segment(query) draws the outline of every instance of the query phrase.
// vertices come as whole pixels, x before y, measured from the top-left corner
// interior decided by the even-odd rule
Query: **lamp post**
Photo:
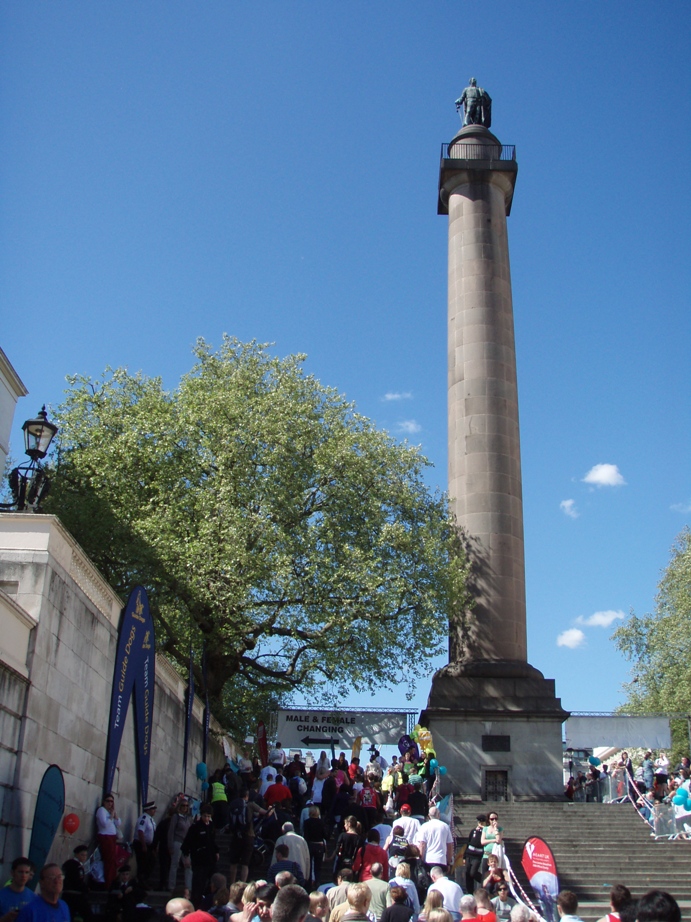
[[[44,404],[36,418],[25,421],[22,427],[24,434],[25,452],[31,460],[15,467],[8,476],[8,480],[13,499],[12,503],[0,504],[0,509],[11,509],[20,512],[29,510],[36,513],[42,500],[48,493],[50,484],[47,475],[39,463],[45,457],[58,430],[57,426],[48,420]]]

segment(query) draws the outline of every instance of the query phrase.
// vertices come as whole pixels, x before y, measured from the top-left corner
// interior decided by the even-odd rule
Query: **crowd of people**
[[[290,760],[277,743],[265,767],[245,759],[217,770],[209,780],[204,803],[178,793],[158,824],[156,802],[145,803],[130,845],[123,844],[114,795],[106,794],[96,813],[97,851],[82,843],[62,868],[52,864],[40,869],[38,897],[26,886],[35,870],[25,857],[12,864],[12,880],[0,893],[0,922],[90,922],[101,914],[107,922],[145,922],[162,917],[146,901],[152,890],[168,892],[165,919],[189,918],[190,922],[294,922],[285,913],[301,910],[309,922],[532,922],[528,909],[512,895],[504,848],[504,831],[497,811],[480,814],[459,850],[450,826],[441,815],[432,772],[420,772],[421,765],[394,758],[390,766],[373,748],[369,764],[341,756],[330,761],[324,753],[308,767],[298,754]],[[631,894],[612,890],[612,911],[602,922],[647,922],[639,915],[627,916]],[[558,912],[568,922],[578,917],[567,890]],[[218,873],[222,849],[228,873]]]
[[[627,751],[622,751],[619,757],[606,764],[594,758],[587,772],[579,771],[568,779],[565,792],[567,799],[577,802],[615,802],[633,801],[642,816],[654,828],[656,833],[684,838],[691,838],[691,761],[685,755],[673,768],[664,750],[656,754],[646,749],[635,767]]]

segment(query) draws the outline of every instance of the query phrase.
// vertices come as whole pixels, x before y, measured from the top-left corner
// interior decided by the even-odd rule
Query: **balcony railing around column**
[[[456,160],[460,159],[512,161],[516,161],[516,145],[504,145],[500,147],[492,144],[474,144],[459,140],[449,143],[443,143],[441,147],[441,160]],[[458,153],[462,151],[464,156],[459,157]]]

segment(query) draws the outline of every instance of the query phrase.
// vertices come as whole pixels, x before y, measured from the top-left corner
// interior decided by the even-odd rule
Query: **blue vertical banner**
[[[65,791],[63,775],[60,767],[52,763],[44,773],[37,796],[28,857],[38,871],[44,865],[63,816],[65,805]],[[37,879],[36,875],[29,885],[31,889],[35,888]]]
[[[186,793],[187,763],[188,751],[193,711],[194,693],[193,651],[190,645],[190,657],[189,661],[186,718],[183,754],[182,779],[182,791]]]
[[[146,591],[142,586],[135,586],[131,592],[122,614],[119,629],[108,726],[104,780],[104,792],[112,789],[127,713],[135,682],[139,678],[143,707],[144,693],[144,663],[149,660],[150,694],[149,700],[153,703],[153,630]],[[149,746],[150,750],[152,707],[149,711]],[[147,785],[148,781],[148,768],[147,764]]]
[[[154,708],[155,678],[155,639],[154,628],[145,591],[142,590],[143,596],[144,635],[141,642],[141,650],[135,676],[134,687],[134,709],[137,747],[136,748],[140,798],[142,805],[148,801],[148,789]]]

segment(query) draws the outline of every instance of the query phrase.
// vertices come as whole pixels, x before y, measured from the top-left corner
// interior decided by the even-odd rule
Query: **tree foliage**
[[[691,714],[691,531],[687,528],[678,537],[672,549],[672,556],[659,584],[654,613],[641,616],[633,615],[612,634],[616,646],[632,664],[632,681],[624,685],[628,700],[623,708],[629,713]],[[688,728],[684,719],[678,728],[673,727],[676,755],[688,754]]]
[[[413,687],[426,659],[446,646],[448,614],[465,603],[466,562],[442,496],[430,494],[421,477],[427,462],[416,449],[396,442],[357,413],[345,399],[304,372],[300,355],[278,360],[256,343],[242,344],[228,337],[216,353],[200,339],[195,350],[197,362],[173,392],[166,392],[160,379],[109,369],[100,381],[74,376],[58,414],[59,449],[46,511],[58,514],[116,590],[124,595],[138,581],[149,589],[162,650],[184,665],[190,645],[207,647],[209,693],[234,727],[244,728],[248,719],[297,687],[308,700],[405,680]]]

